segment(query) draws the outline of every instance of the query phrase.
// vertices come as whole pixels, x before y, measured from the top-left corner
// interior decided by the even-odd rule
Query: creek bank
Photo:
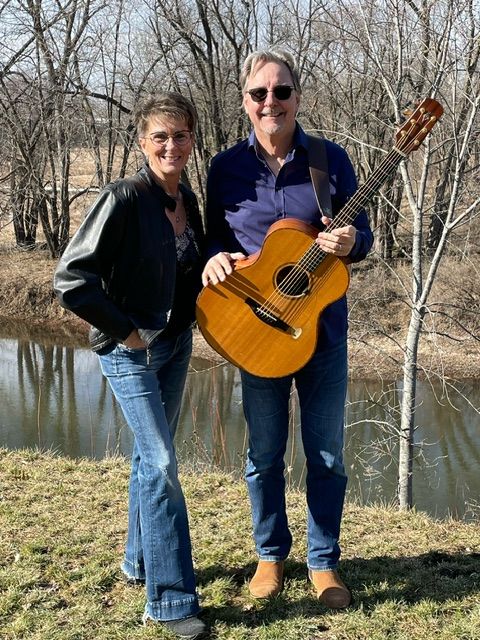
[[[79,347],[88,348],[88,324],[60,308],[60,314],[65,317],[55,319],[51,318],[42,319],[25,316],[9,317],[0,312],[0,338],[22,339],[47,344],[58,344],[74,348]],[[373,339],[369,342],[364,342],[351,335],[349,342],[349,375],[352,380],[396,380],[402,377],[403,355],[400,347],[395,348],[388,339]],[[419,360],[420,367],[418,375],[420,379],[427,379],[430,375],[438,378],[441,374],[446,378],[454,380],[476,378],[480,377],[480,355],[478,350],[456,349],[446,346],[440,352],[437,345],[431,345],[427,343],[420,349]],[[193,356],[215,364],[225,363],[224,358],[214,351],[205,340],[199,330],[195,327],[193,337]]]
[[[88,325],[77,317],[61,308],[57,301],[52,288],[52,279],[56,261],[52,260],[45,251],[24,252],[11,250],[2,252],[0,263],[0,334],[4,337],[29,339],[43,343],[54,343],[69,346],[88,347]],[[378,313],[379,302],[374,313],[370,304],[360,304],[365,286],[364,277],[361,273],[351,282],[351,299],[356,301],[353,311],[355,316],[350,323],[349,351],[350,355],[350,378],[357,379],[393,380],[401,378],[403,362],[402,346],[405,338],[401,328],[387,335],[378,332],[374,334],[365,330],[374,315]],[[468,343],[464,340],[457,342],[438,336],[433,340],[423,335],[420,344],[419,365],[419,377],[426,378],[430,376],[460,379],[480,377],[480,342],[473,337]],[[199,331],[194,331],[194,356],[216,363],[225,362],[205,341]],[[404,308],[398,309],[398,301],[394,300],[391,304],[386,304],[383,314],[396,319],[393,325],[404,328],[406,321],[400,317]]]

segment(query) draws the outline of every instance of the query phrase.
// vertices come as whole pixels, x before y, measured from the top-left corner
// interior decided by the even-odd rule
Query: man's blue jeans
[[[147,598],[145,615],[155,620],[170,620],[195,615],[199,610],[191,552],[191,546],[185,501],[178,478],[176,457],[173,440],[178,420],[192,346],[192,336],[190,329],[175,339],[156,340],[147,354],[146,349],[132,350],[120,344],[107,353],[99,356],[103,374],[107,377],[113,392],[134,435],[134,441],[129,492],[129,522],[125,556],[122,568],[127,576],[145,581]]]
[[[257,552],[261,560],[274,561],[284,560],[290,552],[292,539],[287,520],[285,498],[284,459],[288,437],[289,403],[293,379],[299,396],[302,438],[307,468],[306,480],[308,549],[307,564],[311,570],[326,570],[336,568],[340,554],[338,541],[347,480],[343,463],[344,413],[347,385],[347,348],[345,342],[326,351],[318,352],[298,373],[277,379],[257,377],[241,370],[244,410],[249,430],[249,447],[247,455],[246,478],[251,501],[254,537]]]

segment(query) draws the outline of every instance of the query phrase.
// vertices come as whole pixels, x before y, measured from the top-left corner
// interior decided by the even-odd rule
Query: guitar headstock
[[[430,98],[426,98],[419,104],[398,131],[395,137],[396,142],[395,146],[397,150],[406,155],[420,146],[421,143],[429,133],[435,124],[440,118],[443,113],[443,107],[435,100]]]

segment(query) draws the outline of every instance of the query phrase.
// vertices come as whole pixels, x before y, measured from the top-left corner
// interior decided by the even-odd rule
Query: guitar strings
[[[304,297],[298,300],[289,300],[286,306],[285,312],[282,316],[282,320],[290,325],[294,325],[296,319],[303,313],[305,309],[310,303],[308,298]],[[336,264],[332,261],[327,267],[319,276],[314,278],[311,289],[311,294],[314,295],[319,290],[323,288],[325,283],[329,278],[331,274],[335,269]]]
[[[281,290],[277,287],[271,295],[265,302],[264,306],[267,310],[270,305],[277,307],[280,299],[283,299],[283,293],[289,295],[293,294],[305,276],[305,271],[312,271],[318,267],[328,254],[321,249],[314,241],[304,254],[293,268],[290,274],[281,282]],[[373,180],[368,180],[354,195],[345,205],[335,220],[335,226],[332,228],[338,228],[345,225],[351,218],[350,210],[357,212],[359,205],[354,204],[356,200],[363,200],[367,193],[376,191],[370,185]],[[402,157],[396,152],[396,158],[389,157],[394,154],[390,152],[378,169],[377,175],[388,175],[395,166],[398,165]]]
[[[259,299],[263,295],[240,274],[232,273],[225,285],[241,298],[248,298],[257,305],[256,311],[257,315],[262,312],[271,318],[276,318],[286,321],[292,325],[299,314],[304,312],[309,304],[309,296],[296,297],[301,283],[305,281],[305,275],[311,274],[312,278],[307,280],[313,295],[325,286],[332,273],[338,266],[338,258],[334,256],[332,261],[327,264],[325,269],[316,273],[315,271],[330,254],[322,250],[317,243],[313,242],[284,280],[280,282],[281,290],[277,285],[267,299],[263,301]],[[378,168],[356,192],[344,206],[326,231],[330,232],[347,224],[355,219],[359,209],[366,205],[371,196],[411,150],[418,146],[419,140],[410,141],[411,132],[400,139],[400,143],[387,154]],[[418,123],[413,120],[413,116],[410,132]],[[285,293],[295,294],[295,297],[286,298]]]
[[[344,206],[329,228],[329,232],[352,221],[352,216],[356,216],[358,210],[383,183],[385,179],[399,164],[406,154],[418,145],[415,140],[411,143],[406,135],[403,142],[407,142],[403,149],[394,147],[387,155],[378,168],[356,192]],[[281,282],[282,288],[276,287],[272,293],[259,310],[267,313],[277,312],[280,301],[285,301],[285,294],[292,295],[305,276],[305,270],[312,272],[319,266],[328,254],[324,251],[314,242],[295,265],[288,276]],[[296,302],[299,309],[298,300],[290,300],[289,302]]]
[[[244,285],[235,277],[236,283],[230,277],[230,285],[235,292],[239,292],[240,296],[245,295],[259,305],[258,311],[267,315],[278,316],[279,311],[282,319],[282,311],[280,303],[287,303],[285,313],[292,319],[300,313],[307,300],[303,297],[300,301],[296,298],[285,298],[285,293],[292,295],[299,284],[305,276],[305,270],[313,272],[329,254],[325,252],[314,242],[303,255],[287,277],[281,282],[282,290],[276,287],[271,295],[263,302],[257,299],[254,291],[248,292]],[[352,215],[356,215],[358,208],[362,206],[383,182],[385,178],[395,169],[406,154],[417,145],[414,141],[410,144],[407,135],[402,142],[407,142],[403,149],[394,147],[388,154],[374,173],[355,193],[352,197],[344,206],[329,228],[330,231],[340,227],[351,221]],[[332,270],[333,265],[314,281],[312,289],[316,289]],[[288,307],[293,307],[289,312]]]

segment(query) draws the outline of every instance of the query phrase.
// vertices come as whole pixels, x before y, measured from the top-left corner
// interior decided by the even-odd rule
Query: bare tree
[[[131,111],[140,94],[160,88],[180,90],[196,103],[200,119],[190,177],[202,200],[208,164],[213,154],[244,137],[249,129],[238,81],[242,61],[251,50],[268,44],[289,48],[298,63],[304,88],[300,122],[347,147],[363,183],[392,147],[394,133],[403,120],[405,108],[428,95],[444,103],[445,113],[429,142],[384,185],[369,207],[376,238],[374,271],[390,292],[395,277],[395,295],[408,310],[408,317],[393,334],[372,320],[367,339],[383,333],[401,349],[403,365],[402,393],[396,427],[399,443],[399,504],[404,509],[412,505],[412,462],[415,451],[415,417],[419,343],[426,333],[434,341],[439,335],[437,324],[442,318],[445,335],[456,340],[478,340],[472,316],[480,311],[466,291],[463,302],[445,292],[442,300],[432,293],[444,259],[470,260],[476,274],[478,246],[473,241],[479,206],[479,163],[480,11],[477,0],[383,0],[375,3],[356,0],[163,0],[147,0],[133,7],[120,0],[107,3],[102,0],[6,0],[0,6],[0,112],[2,209],[12,218],[18,246],[35,246],[39,224],[52,256],[59,255],[69,238],[72,203],[85,189],[72,183],[72,164],[83,151],[91,154],[95,168],[89,185],[98,188],[126,172],[135,142]]]
[[[10,209],[15,225],[17,244],[36,244],[31,225],[40,223],[51,256],[58,256],[68,241],[70,232],[70,210],[73,201],[87,190],[71,184],[72,166],[82,149],[91,149],[96,169],[90,185],[98,188],[116,177],[125,173],[134,142],[134,132],[130,114],[135,100],[125,80],[128,70],[128,48],[121,35],[127,17],[122,1],[116,2],[114,26],[112,31],[111,9],[100,0],[75,0],[64,5],[38,0],[29,0],[25,5],[12,0],[9,7],[9,28],[24,31],[24,36],[4,61],[0,75],[0,117],[7,126],[12,154],[3,166],[9,166],[10,200],[6,207]]]
[[[430,139],[411,164],[401,163],[401,186],[392,203],[385,191],[382,195],[387,206],[392,208],[403,229],[403,252],[410,266],[410,281],[399,281],[410,309],[403,349],[403,380],[399,426],[399,468],[398,501],[402,510],[413,505],[412,472],[415,449],[415,413],[417,402],[416,384],[419,366],[418,359],[420,339],[425,332],[435,330],[425,322],[439,311],[429,307],[430,296],[440,264],[452,247],[448,242],[455,230],[472,222],[479,212],[478,185],[469,178],[478,168],[474,142],[478,134],[479,80],[478,54],[480,24],[473,3],[453,0],[426,0],[421,2],[388,2],[373,6],[360,3],[336,3],[336,14],[332,13],[332,22],[338,30],[346,50],[350,48],[350,55],[338,56],[341,74],[336,73],[337,83],[345,88],[344,94],[353,93],[360,74],[358,67],[350,74],[353,60],[365,63],[377,86],[368,85],[372,96],[377,96],[380,90],[388,99],[393,121],[401,122],[403,108],[408,96],[431,95],[445,102],[446,114]],[[427,242],[429,220],[439,225],[435,241]],[[364,113],[368,106],[355,92],[356,110]],[[457,325],[457,330],[468,336],[468,330]],[[427,244],[432,246],[430,256],[426,252]],[[411,241],[405,234],[411,230]]]
[[[5,65],[1,79],[3,92],[2,99],[2,111],[10,127],[13,138],[13,148],[17,150],[12,168],[13,172],[28,173],[33,185],[33,199],[51,256],[59,255],[69,238],[70,208],[69,182],[70,178],[71,144],[77,118],[78,105],[69,95],[70,72],[74,53],[80,45],[89,21],[97,9],[89,0],[75,0],[64,6],[39,0],[27,0],[26,4],[10,2],[10,17],[12,24],[19,25],[25,37]],[[18,105],[19,97],[27,95],[31,98],[30,108],[35,104],[35,133],[27,130],[32,127],[28,117],[23,117]],[[17,84],[12,80],[15,76],[23,78],[23,93],[19,94]],[[26,203],[29,195],[24,190]],[[35,142],[35,153],[31,142]],[[13,204],[14,213],[18,206]]]

